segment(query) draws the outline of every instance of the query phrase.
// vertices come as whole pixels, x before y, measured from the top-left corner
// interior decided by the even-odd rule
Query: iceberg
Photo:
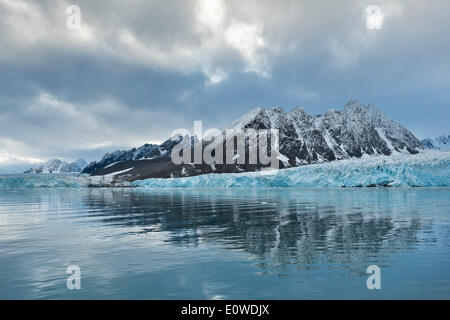
[[[343,160],[320,164],[307,165],[299,167],[286,169],[255,172],[226,174],[226,173],[219,174],[215,173],[191,177],[165,179],[154,178],[132,182],[132,186],[147,188],[173,188],[206,187],[224,188],[235,187],[361,187],[383,186],[398,187],[404,186],[417,187],[450,187],[450,151],[428,151],[413,155],[400,154],[393,156],[368,156],[363,158]]]

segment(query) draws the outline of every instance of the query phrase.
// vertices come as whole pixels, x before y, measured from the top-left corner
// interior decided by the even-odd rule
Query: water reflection
[[[425,219],[420,212],[420,196],[413,190],[337,190],[200,190],[189,190],[131,191],[127,190],[90,190],[83,199],[83,204],[89,208],[88,216],[97,218],[105,225],[122,228],[127,235],[165,232],[164,242],[178,247],[183,246],[195,247],[205,243],[219,244],[230,250],[240,250],[250,254],[256,259],[258,267],[267,272],[292,267],[298,270],[307,270],[320,263],[327,263],[331,266],[344,266],[357,273],[362,273],[360,263],[375,261],[380,264],[395,251],[415,249],[422,242],[432,242],[436,240],[432,227],[434,215],[430,211]]]
[[[199,299],[219,297],[234,298],[373,298],[375,293],[365,288],[366,267],[371,264],[378,264],[383,270],[383,289],[377,295],[384,298],[442,298],[450,295],[450,189],[256,189],[210,190],[61,189],[0,189],[0,298],[195,298]],[[66,267],[72,263],[82,268],[84,289],[78,293],[66,290]]]

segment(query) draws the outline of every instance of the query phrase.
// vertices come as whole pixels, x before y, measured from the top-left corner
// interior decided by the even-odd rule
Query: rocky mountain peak
[[[236,129],[240,130],[253,129],[279,129],[279,150],[281,162],[280,168],[367,156],[388,155],[399,153],[418,153],[423,147],[417,138],[408,130],[391,119],[373,105],[365,105],[353,98],[340,110],[331,110],[322,115],[313,116],[304,111],[302,107],[297,107],[287,114],[281,107],[265,109],[259,107],[253,109],[238,119],[229,124],[225,129]],[[137,149],[124,150],[107,155],[98,163],[88,166],[85,173],[93,173],[106,174],[113,170],[120,171],[132,166],[133,170],[127,171],[127,175],[133,177],[133,172],[139,172],[139,177],[171,177],[195,175],[213,172],[235,172],[260,170],[259,166],[247,166],[243,168],[236,164],[217,166],[202,165],[178,166],[171,164],[170,151],[179,141],[168,140],[159,146],[153,145],[145,145]],[[134,161],[140,159],[154,159],[148,162]],[[143,157],[140,150],[146,150]],[[142,168],[148,166],[147,170]]]
[[[63,161],[59,159],[52,159],[44,163],[41,163],[36,166],[25,171],[24,173],[31,173],[35,174],[46,173],[77,173],[83,171],[87,164],[85,160],[79,159],[70,163]]]
[[[434,138],[427,138],[421,141],[421,142],[427,149],[440,150],[450,150],[450,135],[441,135],[441,136]]]

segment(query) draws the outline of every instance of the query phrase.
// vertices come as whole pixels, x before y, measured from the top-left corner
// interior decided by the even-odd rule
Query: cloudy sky
[[[450,133],[449,123],[450,113],[450,2],[446,0],[350,0],[294,1],[252,0],[190,0],[64,1],[0,0],[0,170],[6,170],[57,157],[69,160],[81,157],[91,161],[116,148],[138,146],[146,142],[162,142],[176,127],[192,128],[194,120],[202,120],[205,128],[223,126],[256,106],[268,107],[281,106],[287,111],[298,105],[313,114],[341,108],[351,97],[366,103],[373,103],[389,116],[407,127],[420,138]],[[70,5],[78,6],[80,13],[79,28],[76,8]]]

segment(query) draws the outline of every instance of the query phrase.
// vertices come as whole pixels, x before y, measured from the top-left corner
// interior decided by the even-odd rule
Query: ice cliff
[[[352,159],[320,164],[309,165],[288,169],[232,174],[210,174],[192,177],[168,179],[149,179],[133,182],[133,186],[150,188],[173,187],[303,187],[352,187],[385,186],[444,187],[450,186],[450,152],[430,152],[415,155],[373,156],[357,159]]]

